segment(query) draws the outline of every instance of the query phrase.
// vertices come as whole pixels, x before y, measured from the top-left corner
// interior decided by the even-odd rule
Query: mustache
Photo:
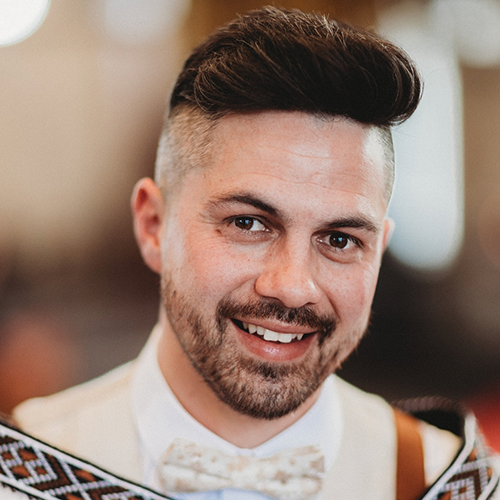
[[[334,316],[322,315],[317,314],[313,309],[307,306],[302,306],[298,308],[289,308],[277,302],[261,299],[252,302],[240,303],[228,298],[224,298],[219,303],[217,307],[216,314],[218,325],[222,331],[224,328],[225,320],[237,317],[249,317],[257,319],[272,319],[291,324],[295,326],[303,326],[315,330],[320,334],[320,344],[334,333],[337,324],[337,320]]]

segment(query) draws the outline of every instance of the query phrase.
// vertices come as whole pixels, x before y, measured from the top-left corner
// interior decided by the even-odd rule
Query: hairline
[[[179,188],[186,174],[196,168],[207,168],[211,162],[211,153],[215,131],[222,118],[229,115],[233,116],[255,114],[271,111],[286,113],[295,112],[288,110],[274,110],[232,111],[222,114],[211,115],[192,105],[180,104],[169,112],[161,133],[157,155],[155,171],[155,181],[167,201],[174,189]],[[324,121],[343,120],[376,130],[384,152],[384,190],[387,206],[390,201],[394,184],[395,170],[394,150],[390,126],[366,123],[362,123],[352,118],[341,115],[333,115],[326,113],[315,113],[307,111],[298,111]]]

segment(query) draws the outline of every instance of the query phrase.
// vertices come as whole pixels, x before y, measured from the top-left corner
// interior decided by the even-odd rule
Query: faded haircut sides
[[[195,49],[186,61],[173,89],[158,153],[156,180],[163,189],[182,177],[186,170],[208,160],[211,133],[220,118],[229,113],[243,113],[263,111],[299,111],[325,117],[344,118],[379,128],[387,155],[387,190],[389,199],[394,177],[394,162],[390,127],[404,121],[414,112],[421,97],[421,83],[416,67],[404,51],[390,42],[369,31],[351,26],[322,15],[271,7],[264,7],[241,16],[217,30]]]

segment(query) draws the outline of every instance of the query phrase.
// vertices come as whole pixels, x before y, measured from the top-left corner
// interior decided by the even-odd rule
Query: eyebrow
[[[243,193],[239,193],[223,195],[211,200],[207,203],[208,207],[218,207],[222,205],[228,205],[237,203],[251,206],[267,213],[272,216],[285,221],[290,218],[286,216],[279,209],[249,193]],[[380,228],[373,221],[368,218],[360,215],[342,217],[328,222],[322,226],[322,230],[332,230],[344,228],[362,229],[375,234],[379,234]]]
[[[345,217],[342,217],[331,222],[326,225],[326,228],[331,229],[347,228],[362,229],[375,234],[379,234],[380,228],[374,222],[367,218],[362,216],[349,216]]]
[[[279,218],[284,218],[280,210],[248,193],[237,194],[223,195],[211,200],[208,202],[208,206],[217,207],[215,206],[233,204],[237,203],[252,206],[273,216]]]

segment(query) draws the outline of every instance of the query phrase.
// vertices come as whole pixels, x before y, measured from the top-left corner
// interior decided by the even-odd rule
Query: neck
[[[164,317],[162,323],[163,333],[158,344],[158,359],[161,371],[170,388],[180,403],[189,414],[205,427],[223,439],[241,448],[253,448],[267,441],[293,424],[309,410],[319,396],[319,390],[310,397],[296,410],[280,418],[270,420],[260,419],[237,412],[220,400],[192,365],[168,325]]]

